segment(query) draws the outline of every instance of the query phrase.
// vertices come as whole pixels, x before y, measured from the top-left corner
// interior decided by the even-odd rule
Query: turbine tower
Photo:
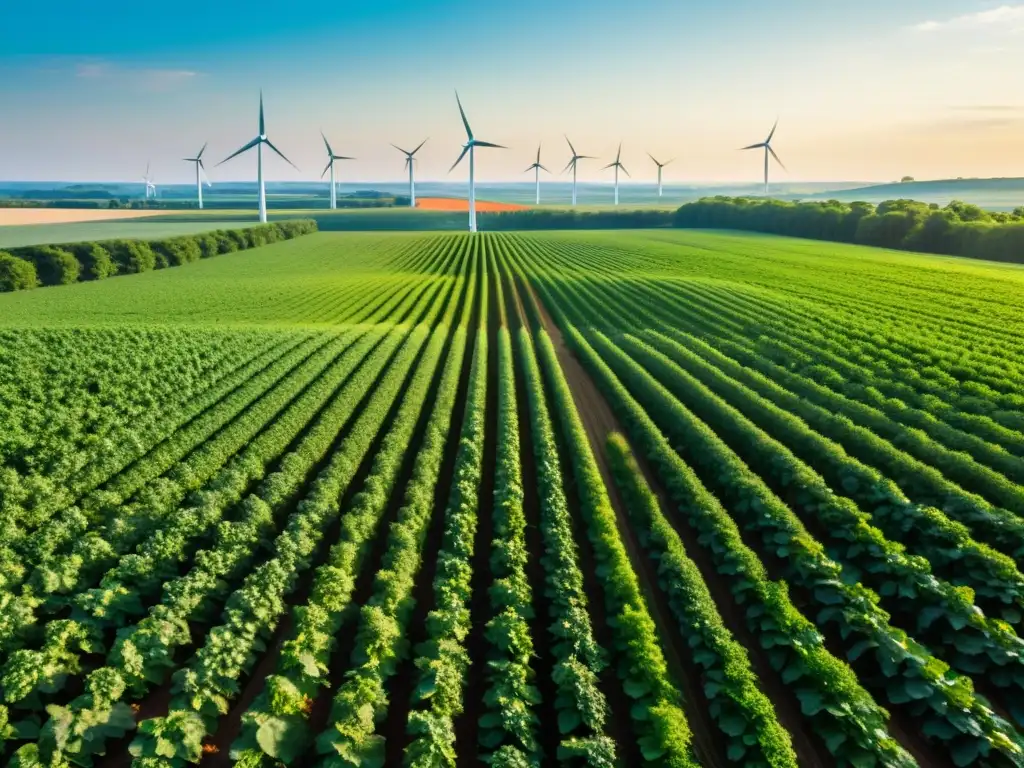
[[[577,169],[578,161],[582,159],[594,159],[593,157],[578,154],[566,135],[566,140],[569,145],[572,152],[572,156],[569,162],[563,171],[563,173],[571,168],[573,176],[572,191],[572,205],[576,207],[577,201]]]
[[[415,191],[414,169],[415,155],[428,139],[425,139],[423,142],[410,152],[403,149],[392,143],[392,145],[406,156],[405,164],[408,170],[409,178],[409,187],[410,207],[414,208],[416,204]]]
[[[535,202],[536,206],[540,204],[540,187],[539,174],[540,170],[550,173],[550,171],[540,163],[541,146],[538,144],[537,158],[535,163],[528,167],[524,172],[528,172],[532,170],[535,172],[535,185],[536,189]]]
[[[184,161],[191,162],[195,164],[197,190],[198,208],[202,211],[203,207],[202,178],[205,174],[205,168],[202,157],[207,145],[206,142],[195,157],[188,158],[184,158]],[[207,185],[212,186],[207,177]]]
[[[353,160],[356,158],[343,156],[335,155],[322,130],[321,132],[322,136],[328,156],[328,163],[321,175],[321,180],[327,172],[330,171],[330,209],[337,209],[336,188],[334,166],[334,160]]]
[[[647,152],[649,158],[656,164],[657,170],[658,198],[662,197],[663,190],[662,181],[662,174],[663,168],[675,160],[671,160],[663,162],[659,162],[654,156]]]
[[[265,144],[294,168],[299,169],[281,153],[268,138],[266,133],[264,115],[262,90],[260,96],[259,119],[259,131],[258,136],[216,165],[218,166],[255,147],[257,151],[257,172],[259,219],[260,223],[266,223],[267,219],[266,198],[263,170],[263,154],[262,149]]]
[[[615,161],[604,167],[602,170],[610,168],[615,168],[614,185],[614,203],[617,207],[619,203],[619,172],[620,168],[628,177],[631,177],[624,165],[620,162],[621,156],[622,143],[620,142]]]
[[[469,154],[469,232],[477,232],[475,188],[475,147],[498,148],[507,148],[499,145],[475,139],[460,100],[456,91],[456,96],[461,116],[467,135],[467,141],[463,146],[462,152],[449,170],[449,174],[460,163],[467,153]]]
[[[764,149],[764,192],[766,196],[769,194],[769,155],[774,158],[785,171],[786,169],[784,165],[771,146],[771,141],[777,128],[778,122],[778,118],[767,138],[764,142],[741,148],[741,150]]]

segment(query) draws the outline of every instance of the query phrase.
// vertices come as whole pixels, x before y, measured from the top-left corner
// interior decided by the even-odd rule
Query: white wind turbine
[[[620,141],[615,161],[604,167],[602,170],[610,168],[615,168],[614,183],[614,203],[617,207],[619,203],[619,170],[621,169],[627,176],[631,178],[630,174],[620,160],[621,156],[622,143]]]
[[[578,161],[582,159],[595,159],[591,156],[579,155],[566,135],[566,140],[569,145],[572,152],[572,156],[569,162],[563,171],[563,173],[571,168],[573,176],[572,191],[572,205],[576,207],[577,201],[577,169]]]
[[[764,192],[766,196],[769,194],[769,155],[774,158],[783,169],[786,170],[784,165],[771,146],[771,141],[776,131],[778,123],[777,119],[770,133],[764,142],[743,147],[740,151],[764,148]]]
[[[409,178],[409,187],[410,207],[415,208],[416,203],[415,192],[414,167],[416,153],[419,151],[428,139],[426,139],[411,152],[403,149],[392,143],[392,145],[406,156],[405,163],[408,170]]]
[[[456,91],[456,96],[461,116],[467,135],[467,141],[463,146],[462,152],[449,170],[449,174],[460,163],[467,153],[469,154],[469,232],[477,232],[475,188],[475,147],[500,148],[507,148],[499,145],[475,139],[460,100]]]
[[[535,186],[536,188],[535,201],[536,206],[540,204],[540,187],[539,174],[540,170],[550,173],[550,171],[540,163],[541,146],[538,144],[537,157],[535,163],[528,167],[523,173],[533,170],[535,173]]]
[[[299,169],[277,149],[269,140],[266,133],[264,115],[262,90],[260,96],[259,121],[259,133],[257,137],[219,163],[218,166],[239,155],[255,147],[257,151],[257,171],[259,219],[260,223],[266,223],[267,219],[266,197],[263,173],[263,157],[262,146],[266,145],[294,168]]]
[[[660,163],[654,156],[647,152],[649,158],[656,164],[657,169],[658,198],[662,197],[663,188],[662,183],[662,174],[663,168],[674,161],[674,159]]]
[[[150,169],[151,163],[147,160],[147,167],[144,175],[141,180],[145,183],[145,198],[148,199],[156,196],[156,189],[151,176],[150,175]]]
[[[197,190],[198,208],[203,210],[203,198],[202,187],[203,177],[206,176],[205,172],[205,168],[202,157],[207,145],[206,142],[194,158],[184,158],[184,161],[191,162],[195,164]],[[207,176],[206,181],[207,186],[213,186]]]
[[[330,209],[337,209],[336,185],[335,181],[334,160],[353,160],[357,158],[335,155],[322,130],[321,133],[328,155],[328,163],[321,175],[321,180],[327,172],[330,171]]]

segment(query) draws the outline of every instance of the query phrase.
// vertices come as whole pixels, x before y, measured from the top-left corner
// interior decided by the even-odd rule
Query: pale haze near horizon
[[[736,148],[764,140],[777,116],[781,120],[773,145],[789,170],[772,169],[776,182],[1024,176],[1024,102],[1014,76],[1024,62],[1024,4],[953,0],[864,1],[856,5],[790,0],[770,4],[743,0],[709,4],[660,0],[548,4],[533,0],[498,8],[455,2],[427,6],[394,0],[369,9],[349,3],[334,4],[326,15],[284,11],[278,23],[257,4],[222,3],[206,28],[207,7],[189,0],[176,5],[174,18],[193,13],[197,32],[161,19],[157,8],[121,17],[117,34],[74,33],[81,3],[59,0],[49,11],[0,9],[0,180],[139,181],[148,160],[159,184],[190,182],[192,167],[181,161],[209,141],[206,157],[213,181],[255,179],[255,153],[212,167],[256,135],[259,89],[264,88],[268,136],[301,169],[299,173],[271,154],[264,160],[268,180],[299,181],[318,178],[326,160],[319,132],[323,128],[337,153],[359,158],[337,166],[339,182],[403,180],[402,157],[388,142],[411,148],[429,136],[420,156],[419,179],[460,181],[466,169],[447,173],[465,138],[453,93],[458,88],[476,136],[511,148],[477,151],[477,178],[482,181],[519,181],[542,141],[542,161],[558,178],[569,156],[562,134],[567,132],[580,152],[600,158],[580,164],[581,181],[607,181],[618,142],[634,181],[654,179],[647,153],[677,160],[665,170],[666,183],[757,182],[762,174],[760,153]],[[88,9],[93,26],[124,10],[117,0]],[[225,25],[231,13],[245,19],[240,28]]]

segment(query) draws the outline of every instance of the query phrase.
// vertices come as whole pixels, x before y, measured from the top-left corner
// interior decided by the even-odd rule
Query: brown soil
[[[29,225],[36,225],[131,219],[156,216],[167,212],[159,210],[76,209],[44,208],[0,208],[0,226]]]
[[[702,766],[727,766],[724,737],[710,716],[709,705],[700,680],[699,672],[683,639],[674,628],[675,622],[659,585],[655,565],[642,552],[630,523],[607,459],[604,443],[611,432],[627,434],[592,379],[565,343],[562,333],[531,285],[521,282],[521,287],[531,295],[540,315],[540,320],[554,345],[559,362],[568,383],[616,515],[620,534],[634,569],[640,579],[647,606],[656,625],[667,664],[674,680],[682,689],[687,717],[694,735],[693,750]]]
[[[457,198],[429,197],[425,198],[417,198],[416,207],[424,210],[447,211],[468,211],[468,200]],[[476,200],[476,208],[477,212],[503,212],[528,210],[528,206],[510,203]]]

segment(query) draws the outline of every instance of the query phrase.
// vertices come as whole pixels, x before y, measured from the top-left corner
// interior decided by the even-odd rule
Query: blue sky
[[[338,152],[359,158],[341,170],[342,179],[364,181],[399,179],[402,157],[387,144],[413,145],[429,135],[419,171],[422,178],[444,179],[464,140],[452,91],[458,87],[477,136],[511,147],[480,154],[480,179],[517,180],[542,141],[549,168],[566,164],[565,132],[582,152],[610,159],[621,139],[624,162],[636,178],[652,174],[645,152],[679,158],[666,172],[666,181],[746,181],[759,177],[759,157],[735,149],[763,139],[777,115],[781,121],[775,144],[792,180],[888,180],[907,174],[922,177],[1024,175],[1024,98],[1017,80],[1024,57],[1024,4],[978,0],[862,0],[856,3],[815,0],[632,0],[409,3],[396,0],[287,3],[177,0],[173,3],[53,1],[5,4],[0,11],[0,179],[135,180],[150,160],[158,182],[188,181],[190,167],[179,160],[210,141],[209,158],[221,159],[255,135],[258,91],[265,91],[269,136],[302,170],[269,160],[270,180],[315,179],[324,165],[321,127]],[[210,172],[214,180],[252,178],[254,160],[241,158]],[[592,162],[580,177],[600,181],[602,163]]]

